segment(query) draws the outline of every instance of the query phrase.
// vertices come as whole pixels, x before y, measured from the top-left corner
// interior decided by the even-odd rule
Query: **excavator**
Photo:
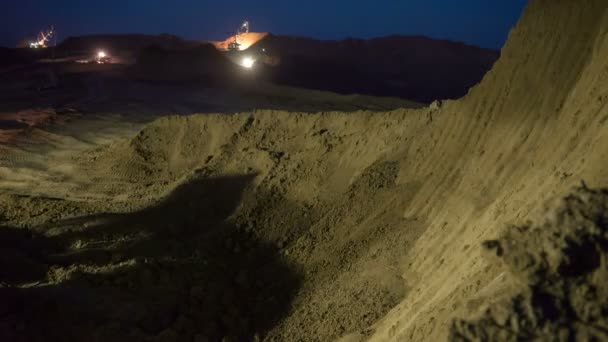
[[[41,31],[35,41],[29,43],[29,47],[32,48],[36,49],[41,48],[46,48],[47,46],[46,44],[54,34],[54,28],[52,25],[51,28],[45,32],[46,31]]]
[[[241,46],[240,41],[240,36],[243,34],[249,33],[249,21],[245,20],[241,25],[234,36],[234,41],[229,44],[228,46],[228,50],[231,51],[239,51]]]
[[[232,36],[232,40],[226,47],[227,54],[231,60],[247,69],[253,68],[255,64],[277,65],[280,64],[280,57],[270,55],[263,47],[256,44],[255,48],[249,48],[257,41],[252,41],[258,36],[247,36],[250,32],[250,21],[245,20],[239,27],[235,34]],[[263,36],[264,35],[259,35],[258,40]]]

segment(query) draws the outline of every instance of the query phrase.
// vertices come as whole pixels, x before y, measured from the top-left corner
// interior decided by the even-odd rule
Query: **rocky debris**
[[[608,189],[591,190],[583,186],[562,199],[555,207],[549,209],[545,223],[510,227],[499,240],[485,242],[483,246],[494,253],[509,269],[510,273],[525,285],[525,289],[511,298],[505,299],[487,308],[480,318],[473,320],[455,320],[451,328],[450,341],[519,341],[526,340],[549,341],[608,341]]]

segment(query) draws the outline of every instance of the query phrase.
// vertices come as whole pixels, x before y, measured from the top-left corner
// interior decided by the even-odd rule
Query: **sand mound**
[[[482,318],[475,321],[457,321],[452,328],[451,341],[510,341],[533,340],[560,341],[599,341],[608,339],[608,190],[593,191],[581,187],[547,212],[547,221],[541,225],[529,225],[509,227],[500,240],[486,241],[484,247],[492,251],[509,269],[513,276],[524,284],[526,291],[487,309]]]
[[[496,237],[501,231],[499,223],[521,222],[524,217],[533,218],[535,209],[546,199],[566,192],[568,188],[583,179],[594,185],[606,186],[606,181],[601,171],[608,144],[607,122],[608,118],[608,66],[604,57],[608,52],[608,27],[607,4],[602,1],[539,1],[530,1],[519,23],[512,32],[499,60],[482,82],[452,108],[444,111],[446,135],[434,131],[435,151],[418,156],[425,161],[416,167],[436,175],[426,179],[433,191],[418,206],[405,211],[415,213],[428,212],[434,219],[408,257],[412,264],[405,273],[420,281],[413,291],[379,326],[375,336],[378,340],[391,339],[433,340],[447,332],[446,317],[471,312],[512,284],[498,268],[480,262],[478,249],[474,248],[481,240]],[[416,146],[423,147],[433,142],[426,139]]]
[[[71,252],[83,255],[99,250],[117,252],[114,263],[101,258],[99,269],[88,265],[89,274],[103,272],[110,281],[94,281],[76,277],[77,284],[99,294],[100,286],[114,294],[97,302],[120,302],[125,296],[133,303],[146,303],[146,279],[132,284],[114,280],[123,262],[134,263],[139,255],[152,260],[155,272],[182,265],[178,282],[162,282],[163,303],[142,311],[156,316],[112,315],[112,309],[90,316],[115,325],[103,328],[102,333],[129,331],[142,340],[187,340],[195,336],[213,338],[224,334],[253,339],[255,334],[272,341],[329,341],[343,336],[350,341],[438,341],[447,338],[453,317],[470,317],[498,295],[517,288],[518,280],[493,263],[490,266],[481,257],[481,242],[502,236],[505,224],[535,218],[535,211],[548,198],[564,193],[582,180],[597,187],[608,187],[604,167],[608,156],[608,4],[604,0],[531,0],[521,21],[513,31],[500,59],[480,84],[461,100],[417,110],[378,112],[287,113],[268,109],[230,116],[196,115],[164,118],[149,125],[137,137],[82,154],[73,168],[90,178],[86,190],[106,195],[110,200],[86,205],[89,212],[126,214],[127,221],[98,222],[101,218],[92,214],[73,224],[51,223],[51,231],[62,231]],[[253,259],[276,272],[288,291],[280,294],[270,321],[237,326],[229,319],[205,329],[183,323],[200,317],[206,301],[197,301],[194,310],[185,304],[184,295],[201,281],[186,275],[201,268],[202,260],[210,260],[221,285],[230,283],[222,277],[222,260],[230,250],[240,256],[241,245],[224,238],[227,231],[269,258]],[[39,217],[78,206],[41,199],[36,202],[14,197],[15,206],[7,212],[7,222],[35,207]],[[251,302],[260,304],[250,287],[237,296],[231,318],[252,319]],[[71,274],[83,261],[63,261],[53,274]],[[174,226],[159,218],[171,214],[186,223]],[[226,242],[222,253],[207,254],[207,247]],[[235,266],[226,275],[233,276],[247,256],[236,257]],[[480,325],[459,323],[456,333],[469,333],[465,328]],[[197,188],[204,180],[229,180]],[[206,242],[206,234],[217,234],[223,238]],[[222,188],[231,193],[228,204],[223,200]],[[564,275],[562,283],[585,275]],[[550,260],[566,260],[569,250]],[[54,278],[54,286],[62,288],[61,276]],[[492,332],[489,328],[470,328],[480,333]],[[134,218],[124,211],[144,212]],[[560,306],[560,293],[550,293]],[[260,301],[272,301],[265,291]],[[172,207],[172,198],[185,198]],[[596,199],[601,195],[576,195]],[[583,238],[584,229],[572,237]],[[144,328],[151,322],[157,329]]]

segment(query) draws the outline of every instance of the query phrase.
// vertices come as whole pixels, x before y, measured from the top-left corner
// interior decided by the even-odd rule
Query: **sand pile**
[[[73,168],[90,179],[83,191],[100,193],[110,200],[76,203],[43,199],[12,198],[5,222],[34,220],[26,214],[36,208],[36,221],[64,210],[84,215],[76,220],[51,220],[37,230],[53,237],[61,253],[74,259],[44,260],[54,266],[50,287],[61,292],[67,279],[85,293],[70,305],[80,317],[88,317],[81,326],[101,334],[144,340],[213,340],[221,335],[253,340],[257,337],[275,341],[382,340],[434,341],[447,339],[453,317],[469,317],[502,293],[512,293],[520,283],[498,264],[488,264],[481,258],[482,242],[503,235],[505,225],[536,218],[536,209],[548,198],[562,194],[582,180],[595,187],[607,187],[604,164],[608,154],[608,8],[604,0],[532,0],[492,71],[465,98],[418,110],[405,109],[381,113],[365,111],[349,113],[332,112],[312,114],[262,110],[230,116],[206,115],[163,118],[149,125],[135,137],[79,155]],[[191,305],[192,290],[203,283],[238,293],[215,310],[214,289]],[[137,270],[140,261],[162,280],[117,281],[122,269]],[[104,306],[89,316],[82,313],[88,299],[96,303],[130,303],[121,315]],[[456,333],[494,333],[482,323],[457,323]],[[272,321],[256,322],[252,316],[258,306],[270,308]],[[237,277],[246,268],[246,278],[262,279],[262,283],[240,289]],[[229,317],[208,327],[202,317],[218,318],[218,311]],[[559,292],[550,293],[558,308],[565,305]],[[144,305],[152,298],[167,299],[151,308]],[[563,285],[570,281],[587,275],[564,275]],[[44,295],[70,302],[50,291]],[[95,274],[105,274],[101,281],[91,281]],[[585,229],[572,237],[594,233]],[[532,246],[534,256],[541,252],[539,246]],[[578,197],[600,198],[583,192]],[[191,276],[201,271],[202,279]]]
[[[406,277],[418,280],[410,295],[379,324],[372,340],[435,340],[444,337],[449,325],[447,317],[468,315],[511,286],[513,281],[503,273],[503,269],[481,262],[479,246],[482,240],[495,238],[503,232],[500,223],[516,223],[535,218],[537,208],[548,198],[563,194],[583,179],[594,186],[607,186],[602,164],[608,150],[608,64],[604,57],[608,52],[608,27],[607,4],[602,1],[530,1],[518,25],[513,29],[497,63],[480,84],[463,100],[445,105],[437,131],[433,130],[431,139],[417,138],[410,151],[430,145],[434,151],[418,153],[416,159],[422,161],[415,167],[428,175],[415,205],[404,209],[405,213],[427,214],[431,222],[408,256],[409,264],[405,271]]]
[[[524,285],[524,291],[487,309],[482,318],[475,321],[456,321],[452,328],[451,341],[510,341],[533,340],[560,341],[599,341],[608,339],[608,190],[593,191],[586,188],[579,188],[547,212],[547,221],[542,224],[509,227],[499,240],[485,241],[484,247],[494,253],[518,281]]]

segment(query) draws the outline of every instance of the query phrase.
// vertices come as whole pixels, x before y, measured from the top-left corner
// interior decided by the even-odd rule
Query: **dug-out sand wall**
[[[428,227],[408,257],[411,263],[404,273],[417,280],[416,288],[380,323],[372,340],[433,340],[447,331],[448,317],[475,311],[479,305],[493,299],[498,290],[506,288],[510,282],[503,269],[487,265],[480,256],[480,240],[497,236],[507,224],[520,223],[532,217],[542,202],[559,194],[583,180],[595,186],[605,186],[607,181],[604,163],[608,150],[608,106],[608,5],[603,1],[555,1],[531,0],[520,21],[511,33],[498,62],[481,83],[459,102],[447,104],[427,139],[416,137],[416,145],[409,150],[420,150],[413,177],[429,176],[414,202],[404,211],[432,218]]]

